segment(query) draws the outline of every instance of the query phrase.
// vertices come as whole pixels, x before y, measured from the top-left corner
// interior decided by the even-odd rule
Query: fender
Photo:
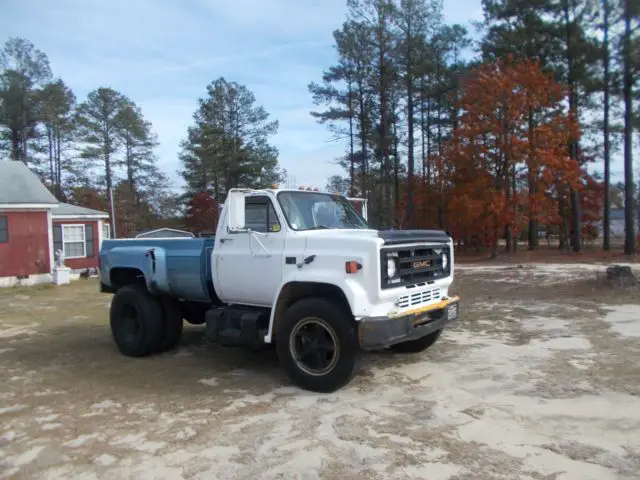
[[[147,287],[150,292],[171,294],[169,282],[167,277],[166,250],[161,247],[131,247],[129,246],[125,248],[117,247],[112,249],[108,252],[109,254],[105,259],[103,271],[107,281],[111,271],[120,268],[134,268],[142,272]]]
[[[290,284],[296,282],[304,282],[331,285],[340,289],[347,300],[351,313],[356,321],[368,314],[370,302],[365,289],[359,281],[355,278],[336,278],[335,272],[315,270],[310,270],[306,272],[299,271],[283,280],[279,287],[272,306],[270,316],[268,331],[264,338],[265,343],[271,343],[276,317],[279,313],[277,310],[277,305],[284,289]]]

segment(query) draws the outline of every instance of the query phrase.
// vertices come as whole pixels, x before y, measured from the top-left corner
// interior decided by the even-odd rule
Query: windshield
[[[288,223],[295,230],[305,230],[329,228],[334,229],[365,229],[369,228],[365,220],[360,216],[352,205],[344,196],[321,193],[296,191],[292,192],[280,192],[277,197]]]

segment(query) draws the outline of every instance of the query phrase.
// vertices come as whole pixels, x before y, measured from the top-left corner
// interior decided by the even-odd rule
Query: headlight
[[[387,276],[388,278],[392,278],[396,276],[397,272],[397,267],[395,259],[391,258],[387,258]]]
[[[442,257],[442,267],[445,271],[447,268],[448,264],[448,260],[447,255],[443,253],[441,259]]]

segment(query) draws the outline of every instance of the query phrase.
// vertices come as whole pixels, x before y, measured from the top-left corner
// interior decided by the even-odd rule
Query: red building
[[[102,239],[109,236],[107,213],[58,202],[32,171],[21,162],[9,161],[0,161],[0,286],[27,285],[52,281],[52,269],[54,265],[54,252],[61,249],[64,253],[66,265],[77,272],[98,266],[98,253]]]

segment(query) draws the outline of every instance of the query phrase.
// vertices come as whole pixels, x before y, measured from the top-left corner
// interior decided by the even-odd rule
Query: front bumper
[[[395,316],[363,317],[358,323],[358,340],[360,347],[364,350],[372,350],[407,341],[421,338],[454,322],[458,319],[459,305],[459,297],[451,297],[443,300],[435,304],[417,309]]]

